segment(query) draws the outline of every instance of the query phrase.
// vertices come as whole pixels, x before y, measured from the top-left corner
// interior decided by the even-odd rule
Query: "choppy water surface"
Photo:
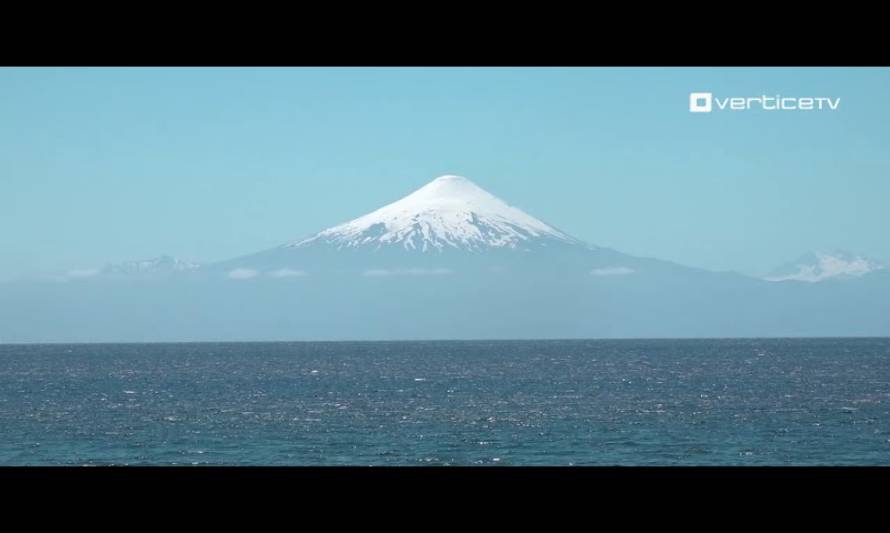
[[[48,345],[0,345],[0,465],[156,464],[311,465],[793,465],[890,464],[890,339],[747,339],[728,340],[280,343]]]

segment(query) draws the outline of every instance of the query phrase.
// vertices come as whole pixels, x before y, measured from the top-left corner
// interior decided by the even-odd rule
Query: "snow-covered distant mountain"
[[[805,254],[799,258],[776,269],[763,279],[770,281],[799,281],[815,283],[831,279],[847,279],[859,277],[887,267],[883,264],[873,259],[857,254],[840,250],[826,252],[812,252]]]
[[[100,273],[104,275],[117,276],[124,276],[154,274],[166,274],[191,271],[200,268],[199,264],[187,261],[168,255],[163,255],[149,259],[107,264]]]
[[[150,259],[127,261],[115,263],[107,263],[102,267],[76,268],[61,272],[39,272],[20,277],[18,281],[35,282],[62,282],[104,279],[134,279],[163,278],[183,273],[196,272],[201,268],[200,264],[183,260],[169,255],[162,255]]]
[[[474,251],[490,247],[498,248],[527,249],[546,245],[548,241],[559,241],[565,243],[578,243],[576,239],[512,206],[486,191],[468,179],[460,176],[446,175],[437,178],[404,198],[351,221],[329,228],[309,238],[287,244],[287,247],[301,248],[322,243],[339,248],[376,248],[392,246],[424,252],[454,248]]]

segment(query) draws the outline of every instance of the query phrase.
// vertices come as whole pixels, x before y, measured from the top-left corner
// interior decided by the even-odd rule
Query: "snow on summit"
[[[286,245],[290,247],[301,247],[317,243],[326,243],[340,248],[398,246],[411,250],[427,251],[451,248],[473,250],[489,247],[518,248],[553,240],[571,243],[577,242],[574,238],[506,203],[466,178],[452,174],[439,177],[405,197],[359,218],[327,229],[310,238]]]

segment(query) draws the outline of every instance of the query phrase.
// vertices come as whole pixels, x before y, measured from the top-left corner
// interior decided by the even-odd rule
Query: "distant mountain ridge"
[[[169,255],[162,255],[157,257],[144,260],[128,261],[117,263],[109,263],[102,269],[102,273],[108,275],[127,275],[150,274],[161,274],[192,271],[200,268],[200,264],[183,260]]]
[[[842,250],[811,252],[803,255],[796,260],[786,264],[776,269],[763,279],[770,281],[798,281],[814,283],[832,279],[848,279],[862,276],[886,268],[886,266],[880,262],[862,255]]]
[[[273,248],[201,266],[168,256],[79,271],[57,283],[34,281],[0,284],[0,337],[8,342],[139,341],[491,339],[682,337],[890,336],[890,269],[856,254],[811,254],[762,279],[731,272],[715,272],[651,258],[639,257],[584,242],[504,202],[464,177],[441,176],[403,198],[360,217]]]

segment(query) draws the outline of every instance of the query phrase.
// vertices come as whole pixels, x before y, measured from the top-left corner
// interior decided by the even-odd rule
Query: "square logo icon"
[[[689,98],[689,111],[694,113],[705,112],[711,112],[712,108],[712,93],[690,93]]]

